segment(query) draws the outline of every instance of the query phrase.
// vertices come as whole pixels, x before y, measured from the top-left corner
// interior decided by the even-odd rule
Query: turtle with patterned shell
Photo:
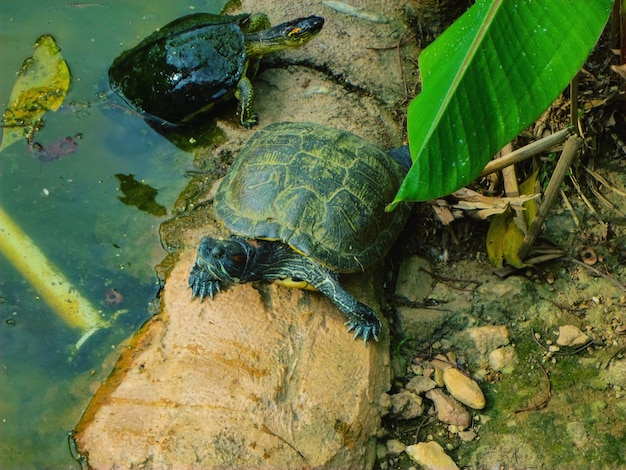
[[[386,254],[405,225],[409,210],[408,204],[400,204],[393,212],[385,212],[385,207],[394,198],[411,160],[402,152],[387,152],[353,134],[311,123],[275,123],[257,132],[243,148],[218,188],[214,201],[215,215],[232,234],[228,239],[203,237],[189,279],[193,297],[212,297],[231,284],[258,281],[287,281],[298,286],[316,289],[330,299],[347,317],[348,330],[365,341],[371,338],[377,339],[381,326],[380,320],[372,308],[359,301],[340,284],[340,274],[363,270]]]

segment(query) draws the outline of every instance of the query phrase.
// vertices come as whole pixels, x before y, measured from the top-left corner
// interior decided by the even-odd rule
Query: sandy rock
[[[451,310],[416,308],[403,306],[399,306],[397,310],[398,327],[404,336],[410,337],[418,342],[426,342],[432,339],[435,332],[448,322],[454,314]]]
[[[426,393],[426,397],[432,401],[433,401],[437,415],[437,419],[442,422],[448,424],[452,424],[464,428],[468,427],[471,421],[471,417],[465,408],[456,400],[452,397],[447,395],[440,389],[433,389]]]
[[[563,346],[570,346],[570,347],[583,345],[589,341],[589,336],[573,325],[563,325],[559,327],[559,333],[557,341],[556,341],[558,345]]]
[[[415,376],[406,384],[405,389],[413,392],[419,395],[431,390],[438,385],[431,379],[427,377],[421,376]]]
[[[421,397],[407,390],[403,390],[398,393],[391,395],[392,405],[391,411],[394,416],[400,419],[412,419],[422,415],[424,411],[423,402]]]
[[[459,401],[469,407],[475,409],[480,409],[484,408],[486,404],[484,395],[476,382],[455,368],[448,368],[443,371],[443,378],[446,388],[451,395]]]
[[[505,373],[509,373],[513,371],[514,366],[517,361],[517,354],[514,347],[510,346],[504,346],[491,351],[488,358],[489,364],[492,369],[496,371],[501,371]]]
[[[448,456],[441,445],[434,441],[428,442],[421,442],[417,444],[408,446],[406,449],[406,453],[410,456],[410,458],[427,470],[458,470],[458,467],[449,455]]]
[[[399,268],[395,291],[396,296],[406,301],[418,303],[423,302],[428,296],[432,289],[432,275],[430,274],[432,267],[428,261],[418,256],[411,256],[403,261]]]
[[[162,313],[152,318],[137,335],[122,355],[107,382],[98,391],[77,427],[76,443],[93,468],[127,468],[254,467],[293,468],[326,466],[367,467],[372,465],[375,455],[375,434],[380,424],[378,399],[389,386],[388,340],[382,336],[380,343],[364,345],[345,332],[345,318],[323,297],[317,294],[265,284],[236,286],[202,303],[190,300],[187,278],[195,253],[187,251],[166,281]]]
[[[488,325],[490,326],[477,327],[469,329],[468,332],[469,336],[473,341],[480,353],[485,354],[499,347],[508,345],[510,342],[510,336],[507,327],[503,325]]]

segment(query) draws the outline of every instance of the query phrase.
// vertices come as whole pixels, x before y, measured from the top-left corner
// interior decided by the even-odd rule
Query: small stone
[[[561,346],[579,346],[584,344],[589,341],[589,336],[581,331],[580,329],[573,325],[564,325],[559,327],[559,335],[557,340],[557,344]]]
[[[510,336],[507,327],[503,325],[493,325],[489,326],[479,327],[469,329],[469,335],[478,349],[482,354],[486,354],[491,351],[499,347],[508,345],[510,342]]]
[[[477,436],[476,432],[469,430],[467,431],[462,431],[458,433],[459,438],[464,442],[469,442],[474,440]]]
[[[398,393],[391,396],[392,405],[391,410],[392,415],[400,419],[412,419],[420,416],[424,413],[423,401],[421,397],[407,390],[403,390]]]
[[[421,376],[414,377],[406,384],[405,389],[409,390],[419,395],[431,390],[437,386],[436,382],[431,379],[427,377]]]
[[[514,365],[517,361],[517,355],[513,346],[505,346],[493,350],[489,355],[488,361],[491,368],[496,371],[501,371],[504,373],[510,373],[513,371]]]
[[[405,451],[406,447],[406,445],[399,440],[397,439],[391,439],[386,442],[387,454],[390,455],[397,455]]]
[[[435,441],[431,441],[429,442],[422,442],[407,447],[406,452],[410,458],[427,470],[458,470],[458,466],[454,462],[451,457],[447,455],[443,448]]]
[[[456,400],[452,397],[447,395],[440,389],[433,389],[426,393],[426,397],[434,403],[438,421],[448,424],[453,424],[463,428],[467,428],[471,421],[471,417],[465,408]]]
[[[456,364],[454,360],[450,360],[446,355],[441,354],[437,354],[430,362],[432,366],[433,366],[437,369],[442,369],[440,370],[446,369],[452,367]]]
[[[413,303],[421,303],[428,297],[432,289],[432,267],[428,261],[417,256],[411,256],[402,262],[399,269],[396,285],[396,295]]]
[[[436,368],[435,371],[434,376],[434,380],[439,387],[443,387],[445,384],[443,380],[443,370],[439,368]]]
[[[443,378],[446,388],[453,397],[469,407],[475,409],[483,409],[486,403],[484,395],[476,382],[462,373],[458,369],[452,368],[443,370]]]

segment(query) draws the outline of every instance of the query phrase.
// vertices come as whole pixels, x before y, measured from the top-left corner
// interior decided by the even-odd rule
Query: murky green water
[[[184,172],[192,167],[192,157],[161,137],[139,118],[114,105],[101,93],[106,92],[106,71],[114,57],[169,20],[196,11],[218,12],[225,1],[192,2],[184,1],[156,2],[149,0],[73,3],[59,0],[3,1],[0,10],[0,108],[5,109],[22,61],[32,55],[34,41],[45,32],[55,38],[72,73],[72,82],[65,104],[59,111],[45,115],[45,126],[34,139],[46,146],[68,136],[77,140],[76,151],[56,160],[40,162],[22,141],[0,153],[0,205],[15,220],[45,254],[98,310],[106,321],[122,308],[124,312],[110,326],[92,337],[73,355],[73,346],[83,333],[57,317],[28,283],[3,257],[0,263],[0,468],[78,468],[67,451],[66,437],[80,417],[95,384],[89,376],[104,377],[107,372],[103,362],[107,354],[149,317],[148,306],[159,288],[153,266],[165,256],[159,241],[158,226],[169,215],[152,215],[122,201],[121,187],[134,179],[158,190],[155,202],[169,210],[185,183]],[[121,303],[110,304],[112,288],[122,295]]]

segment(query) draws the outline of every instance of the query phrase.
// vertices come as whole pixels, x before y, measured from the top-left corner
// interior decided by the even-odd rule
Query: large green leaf
[[[475,4],[439,38],[423,51],[419,59],[423,90],[411,103],[408,110],[408,134],[413,164],[392,205],[403,200],[426,200],[446,195],[471,182],[495,153],[540,115],[566,86],[579,69],[597,40],[608,18],[613,0],[478,0]]]

